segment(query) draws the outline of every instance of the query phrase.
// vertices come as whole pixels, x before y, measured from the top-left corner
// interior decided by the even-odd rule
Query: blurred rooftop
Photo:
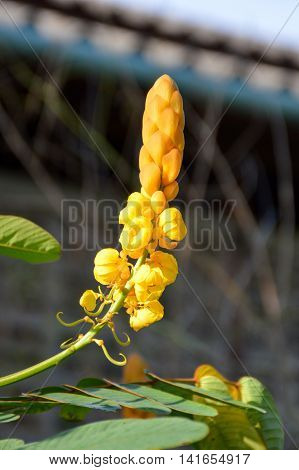
[[[132,75],[149,83],[161,70],[171,73],[186,94],[203,97],[217,94],[232,105],[274,110],[279,107],[289,116],[299,118],[299,57],[295,47],[298,43],[298,30],[294,25],[299,13],[292,7],[291,2],[271,2],[271,9],[276,10],[276,14],[266,15],[270,5],[268,1],[262,4],[238,2],[238,8],[232,8],[234,2],[230,1],[225,10],[216,7],[220,4],[215,0],[206,5],[200,5],[200,9],[191,1],[180,2],[171,0],[159,4],[153,0],[145,3],[132,0],[105,1],[93,0],[45,0],[41,3],[37,0],[27,0],[13,1],[7,0],[2,2],[2,10],[0,20],[0,48],[8,53],[16,50],[35,55],[43,53],[79,69],[91,68]],[[259,15],[254,15],[255,8],[259,8]]]

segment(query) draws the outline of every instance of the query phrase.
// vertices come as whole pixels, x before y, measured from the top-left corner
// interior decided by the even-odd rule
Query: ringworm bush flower
[[[126,334],[121,338],[117,335],[114,322],[122,308],[127,312],[130,327],[137,332],[161,320],[164,315],[164,308],[161,302],[161,297],[166,287],[175,282],[178,272],[178,267],[175,256],[162,250],[173,250],[186,235],[187,231],[182,215],[178,209],[168,205],[178,194],[179,187],[177,180],[180,171],[184,146],[184,116],[182,98],[174,81],[167,75],[163,75],[155,83],[147,94],[142,124],[142,137],[143,143],[139,156],[140,179],[141,189],[129,195],[126,206],[119,214],[119,223],[122,227],[119,241],[122,249],[104,248],[97,253],[94,260],[94,277],[98,284],[98,293],[90,289],[84,291],[78,301],[84,313],[79,319],[69,323],[62,319],[63,312],[57,312],[56,318],[63,326],[71,328],[84,323],[89,325],[89,330],[65,341],[60,346],[63,351],[35,365],[21,371],[0,378],[0,386],[7,385],[32,376],[56,365],[84,347],[92,343],[97,345],[109,361],[115,365],[122,366],[126,364],[126,358],[121,352],[119,360],[114,359],[109,353],[102,338],[98,336],[103,328],[107,327],[118,344],[124,347],[130,344],[130,337]]]
[[[184,146],[184,116],[182,98],[174,81],[167,75],[163,75],[154,84],[147,94],[142,124],[142,137],[143,143],[139,156],[140,180],[141,185],[140,190],[132,193],[128,198],[126,206],[119,214],[119,223],[122,227],[119,241],[121,246],[120,250],[113,248],[104,248],[97,253],[94,260],[94,277],[98,284],[98,293],[90,289],[84,291],[78,301],[84,313],[79,319],[69,323],[62,319],[63,312],[57,312],[56,318],[64,327],[74,327],[85,322],[89,327],[88,331],[65,341],[60,345],[63,351],[29,368],[0,378],[0,386],[7,385],[29,377],[56,365],[85,346],[94,343],[100,348],[108,360],[116,365],[122,366],[126,364],[126,357],[120,352],[120,360],[115,360],[109,353],[102,338],[97,337],[103,328],[107,326],[118,345],[127,346],[131,342],[127,334],[121,338],[117,335],[114,322],[122,308],[127,312],[130,327],[137,332],[161,320],[164,315],[164,308],[161,302],[161,297],[166,287],[175,282],[178,272],[177,261],[173,255],[162,250],[166,249],[173,250],[186,235],[187,230],[180,211],[168,204],[177,196],[179,188],[177,180],[180,171]]]
[[[184,114],[181,96],[175,83],[168,75],[162,75],[147,94],[143,118],[142,135],[143,143],[139,156],[140,178],[141,187],[139,192],[134,192],[128,197],[126,206],[119,213],[119,223],[123,226],[120,236],[121,252],[109,247],[98,252],[95,259],[94,277],[97,281],[110,289],[110,293],[102,298],[107,300],[112,299],[115,303],[123,295],[122,305],[130,317],[129,323],[132,329],[138,331],[162,319],[164,314],[163,306],[159,301],[166,287],[174,282],[178,273],[178,265],[174,256],[159,249],[173,249],[186,235],[187,231],[181,212],[176,207],[169,207],[169,202],[178,194],[178,184],[176,180],[180,171],[184,146]],[[86,311],[95,305],[90,296],[90,304],[79,301]],[[138,260],[134,266],[130,263],[129,259]]]

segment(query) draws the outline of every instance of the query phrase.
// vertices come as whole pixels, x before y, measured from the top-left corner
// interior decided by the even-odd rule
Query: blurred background
[[[111,199],[123,204],[130,192],[138,189],[138,155],[141,144],[141,122],[146,92],[158,76],[166,72],[176,80],[183,96],[186,118],[186,142],[179,197],[186,205],[194,200],[221,201],[211,216],[202,220],[188,210],[189,239],[177,253],[181,273],[175,285],[168,288],[163,298],[166,313],[163,321],[138,333],[130,332],[132,342],[128,353],[141,353],[152,371],[165,376],[191,376],[197,364],[210,363],[232,380],[246,374],[255,376],[271,389],[284,421],[287,433],[286,448],[297,448],[299,443],[299,353],[298,280],[299,274],[298,213],[299,89],[299,12],[294,1],[221,1],[197,2],[190,0],[138,0],[30,0],[16,1],[0,0],[0,212],[25,217],[43,226],[60,240],[69,234],[68,220],[61,217],[61,202],[66,199],[75,199],[84,205],[86,201]],[[102,210],[84,220],[84,243],[79,239],[76,249],[64,251],[60,262],[43,265],[28,265],[16,260],[1,258],[0,370],[1,375],[26,367],[57,352],[59,344],[73,334],[56,322],[55,314],[62,309],[68,322],[80,316],[78,300],[83,290],[96,287],[92,271],[95,252],[85,240],[96,235],[98,247],[104,247],[109,217]],[[96,376],[120,380],[122,371],[108,362],[97,348],[90,346],[55,369],[2,391],[11,394],[51,384],[76,383],[81,377]],[[0,437],[5,438],[11,432],[29,441],[46,436],[72,425],[62,421],[55,410],[47,414],[26,416],[21,422],[0,427]],[[225,211],[227,201],[236,201],[227,219],[227,226],[235,245],[235,250],[205,246],[195,251],[193,241],[204,227],[218,234],[221,210]],[[112,356],[120,352],[107,332],[105,340]],[[125,314],[118,321],[118,331],[129,331]],[[117,246],[118,228],[114,221],[110,245]],[[88,419],[96,419],[102,415],[94,413]]]

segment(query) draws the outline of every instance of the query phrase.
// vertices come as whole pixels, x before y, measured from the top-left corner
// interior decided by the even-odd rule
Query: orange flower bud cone
[[[140,170],[140,180],[143,188],[151,197],[155,191],[162,190],[167,200],[174,199],[178,192],[178,188],[177,184],[173,184],[179,173],[182,160],[182,154],[184,147],[184,137],[183,133],[184,123],[184,115],[182,98],[174,81],[167,75],[162,75],[155,83],[149,91],[147,95],[143,120],[143,128],[142,132],[143,146],[140,152],[139,162]],[[157,168],[151,165],[154,162],[160,171],[159,177]]]

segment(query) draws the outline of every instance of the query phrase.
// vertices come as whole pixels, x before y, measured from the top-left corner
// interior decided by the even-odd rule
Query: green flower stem
[[[33,376],[59,364],[64,360],[86,346],[91,343],[92,340],[107,323],[113,318],[114,314],[118,312],[123,305],[126,298],[129,292],[133,286],[132,277],[131,277],[123,289],[116,301],[113,303],[108,311],[101,321],[101,322],[91,327],[89,331],[82,336],[77,342],[68,348],[61,352],[41,362],[30,367],[0,378],[0,387],[6,386]],[[147,256],[147,251],[145,250],[142,256],[137,261],[134,267],[135,272],[144,262]]]

